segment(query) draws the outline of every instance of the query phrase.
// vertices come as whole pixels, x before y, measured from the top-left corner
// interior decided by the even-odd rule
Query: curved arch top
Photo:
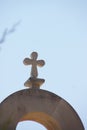
[[[3,130],[16,130],[16,128],[17,124],[21,121],[28,120],[32,120],[40,123],[45,126],[48,130],[84,130],[83,124],[82,123],[79,117],[73,108],[63,99],[55,94],[48,91],[43,90],[39,89],[24,89],[26,90],[22,90],[15,93],[6,98],[0,105],[0,129]]]

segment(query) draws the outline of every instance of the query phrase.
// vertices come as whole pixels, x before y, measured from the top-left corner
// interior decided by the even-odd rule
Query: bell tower
[[[18,123],[23,121],[30,120],[40,123],[48,129],[46,130],[84,130],[83,124],[82,123],[78,115],[71,105],[69,103],[59,96],[49,91],[44,90],[40,89],[41,85],[43,84],[45,80],[40,78],[38,78],[38,72],[37,68],[38,66],[41,67],[45,65],[45,64],[44,60],[38,60],[38,53],[36,52],[32,52],[30,58],[25,58],[23,62],[26,65],[31,65],[31,71],[29,79],[23,84],[27,87],[29,87],[29,89],[20,90],[20,91],[14,93],[9,96],[3,101],[1,102],[0,107],[0,130],[16,130],[16,127]]]

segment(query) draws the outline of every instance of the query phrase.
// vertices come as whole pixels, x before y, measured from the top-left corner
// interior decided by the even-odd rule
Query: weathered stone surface
[[[17,125],[20,121],[28,120],[32,120],[40,123],[45,126],[48,130],[84,130],[84,128],[81,121],[79,117],[73,108],[64,100],[58,96],[53,93],[44,90],[38,89],[24,89],[26,90],[22,90],[15,93],[6,98],[0,105],[0,130],[15,130]]]

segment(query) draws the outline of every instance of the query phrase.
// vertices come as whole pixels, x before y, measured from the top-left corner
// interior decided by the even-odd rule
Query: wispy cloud
[[[19,21],[12,26],[11,29],[5,28],[5,30],[3,32],[2,36],[0,40],[0,44],[4,43],[6,39],[7,35],[8,35],[15,32],[16,31],[16,27],[20,25],[21,21],[22,20]]]

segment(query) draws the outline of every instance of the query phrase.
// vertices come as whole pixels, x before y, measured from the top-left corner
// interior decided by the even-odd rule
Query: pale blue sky
[[[24,66],[22,62],[24,58],[29,56],[32,51],[37,51],[39,55],[37,59],[44,59],[46,63],[44,67],[39,69],[39,77],[47,79],[41,88],[55,93],[63,98],[71,104],[76,111],[80,117],[83,123],[86,130],[87,130],[87,101],[86,103],[87,95],[87,0],[42,0],[4,0],[0,0],[0,38],[2,38],[2,34],[7,27],[8,32],[5,37],[5,41],[0,44],[0,82],[1,86],[0,97],[0,101],[2,101],[9,95],[17,91],[25,88],[23,84],[29,77],[30,67]],[[35,128],[31,128],[33,127],[29,123],[30,129],[43,130],[45,129],[40,126],[34,124]],[[9,33],[12,28],[19,20],[20,24],[15,27],[15,31],[13,33]],[[22,128],[17,128],[17,130],[24,130],[24,129],[28,130],[27,125],[23,127],[19,126]]]

